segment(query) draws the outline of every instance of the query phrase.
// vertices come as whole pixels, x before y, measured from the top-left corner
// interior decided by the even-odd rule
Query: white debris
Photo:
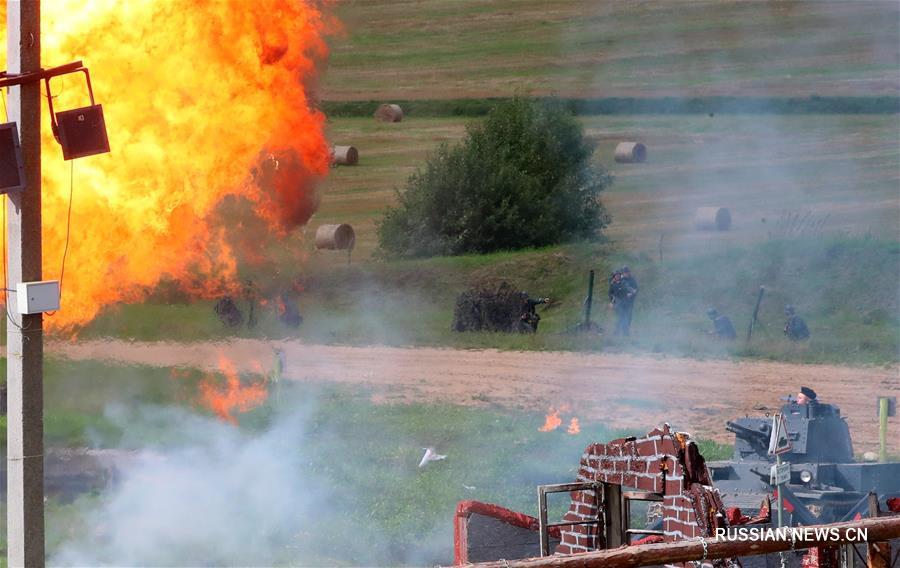
[[[424,448],[425,453],[418,465],[419,468],[423,467],[429,462],[433,461],[437,461],[446,459],[447,455],[441,455],[436,453],[432,447]]]

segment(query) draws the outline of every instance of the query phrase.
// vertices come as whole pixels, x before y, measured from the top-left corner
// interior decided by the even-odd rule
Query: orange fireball
[[[331,26],[318,1],[244,0],[56,0],[42,15],[42,57],[45,68],[81,59],[90,70],[97,102],[103,105],[112,153],[75,160],[72,173],[50,131],[45,108],[43,142],[44,279],[58,278],[66,234],[70,176],[74,173],[71,236],[60,312],[47,320],[49,327],[68,329],[91,320],[105,304],[139,301],[164,278],[199,298],[238,291],[237,264],[225,227],[211,222],[216,207],[229,195],[246,200],[275,237],[307,222],[317,205],[314,183],[328,172],[329,152],[323,129],[325,118],[308,95],[320,62],[327,54],[325,38]],[[54,108],[58,111],[89,105],[81,73],[52,80]]]

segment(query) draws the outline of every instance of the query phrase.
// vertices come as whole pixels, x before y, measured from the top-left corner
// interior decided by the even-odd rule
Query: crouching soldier
[[[721,314],[714,308],[707,309],[707,314],[714,326],[714,330],[708,333],[720,339],[734,340],[736,337],[736,333],[733,325],[730,319],[726,316]]]
[[[521,292],[520,296],[522,300],[522,313],[519,322],[517,322],[517,330],[521,333],[536,333],[540,319],[540,315],[536,311],[536,306],[542,304],[550,303],[550,298],[543,298],[531,299],[526,292]]]
[[[802,341],[807,340],[811,335],[805,322],[800,316],[796,314],[795,309],[792,305],[786,305],[784,311],[787,318],[784,330],[784,334],[793,341]]]

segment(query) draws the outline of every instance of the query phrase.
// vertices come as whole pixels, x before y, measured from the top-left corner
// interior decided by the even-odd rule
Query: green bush
[[[402,256],[425,256],[491,252],[549,245],[572,240],[596,237],[611,220],[599,200],[600,193],[611,184],[612,178],[604,169],[591,163],[593,145],[584,137],[581,124],[557,102],[515,98],[498,104],[482,122],[469,124],[464,140],[454,147],[443,145],[430,155],[425,165],[409,178],[405,192],[399,193],[397,207],[389,208],[378,227],[379,244],[384,251]]]

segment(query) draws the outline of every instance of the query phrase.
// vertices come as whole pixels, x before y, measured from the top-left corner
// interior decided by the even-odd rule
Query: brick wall
[[[705,478],[694,471],[686,487],[685,458],[687,446],[694,443],[688,434],[672,432],[667,424],[640,438],[617,439],[605,444],[591,444],[584,452],[577,478],[579,482],[601,481],[633,489],[663,494],[663,528],[667,541],[712,534],[715,525],[724,521],[715,516],[725,512],[715,488],[697,483],[696,479],[709,479],[708,471],[702,466]],[[602,527],[596,524],[564,527],[561,542],[556,549],[556,553],[569,554],[593,550],[601,546]],[[571,505],[563,520],[574,521],[597,519],[600,498],[592,491],[576,491],[571,494]]]

